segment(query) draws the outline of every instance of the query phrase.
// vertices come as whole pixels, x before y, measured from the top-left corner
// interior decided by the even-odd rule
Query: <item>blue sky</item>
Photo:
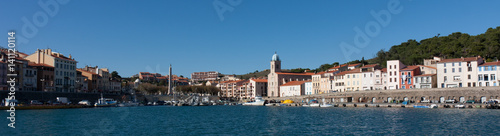
[[[440,34],[444,36],[457,31],[474,35],[485,32],[487,28],[500,26],[499,7],[500,1],[431,1],[401,0],[397,7],[402,9],[400,13],[392,14],[389,23],[385,26],[380,26],[379,32],[369,37],[370,42],[366,46],[356,47],[353,40],[357,34],[353,29],[357,27],[364,31],[366,25],[373,25],[376,20],[369,12],[388,11],[388,1],[341,1],[271,0],[244,0],[240,3],[229,3],[225,0],[220,0],[222,6],[233,10],[224,12],[222,21],[213,4],[215,0],[196,1],[192,0],[141,1],[135,0],[104,0],[70,1],[64,4],[58,3],[59,11],[51,16],[35,1],[21,0],[17,1],[9,0],[0,4],[0,32],[16,31],[18,38],[17,49],[28,54],[34,53],[37,48],[49,48],[66,55],[70,54],[77,59],[79,68],[88,65],[106,67],[117,71],[123,76],[130,76],[142,71],[168,73],[168,65],[173,64],[174,74],[188,76],[193,72],[206,71],[218,71],[225,74],[241,74],[268,69],[271,57],[276,50],[282,60],[283,68],[316,68],[322,64],[337,62],[347,62],[346,52],[341,50],[340,45],[343,41],[361,52],[347,55],[351,59],[372,58],[379,49],[386,49],[411,39],[421,40]],[[22,21],[23,16],[33,24],[33,16],[38,16],[37,32],[23,32],[23,27],[27,24]],[[1,47],[6,47],[7,36],[0,38]],[[30,42],[20,42],[20,37],[24,37]],[[47,15],[46,22],[39,22],[44,20],[43,15]],[[376,27],[370,27],[373,32]]]

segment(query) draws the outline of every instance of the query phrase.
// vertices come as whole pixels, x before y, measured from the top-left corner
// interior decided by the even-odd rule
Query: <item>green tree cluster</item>
[[[480,56],[488,60],[498,59],[500,56],[500,26],[495,28],[489,28],[485,33],[474,36],[464,33],[456,32],[446,36],[439,37],[439,35],[434,37],[422,40],[419,42],[415,40],[409,40],[398,45],[394,45],[387,51],[381,50],[377,52],[376,57],[372,59],[373,62],[378,63],[385,67],[387,60],[398,60],[407,65],[412,65],[423,64],[423,59],[429,59],[435,56],[446,58],[450,58],[471,57]]]

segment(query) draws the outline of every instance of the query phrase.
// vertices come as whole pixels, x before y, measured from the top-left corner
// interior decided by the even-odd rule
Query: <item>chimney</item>
[[[69,57],[70,60],[72,57],[70,53],[68,57]]]
[[[47,53],[48,55],[52,55],[52,51],[49,47],[49,49],[47,49]]]

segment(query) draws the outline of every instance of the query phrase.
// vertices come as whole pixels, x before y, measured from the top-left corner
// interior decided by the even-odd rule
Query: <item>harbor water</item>
[[[5,111],[0,112],[0,116],[4,119],[0,122],[4,124],[0,129],[1,135],[496,135],[500,134],[500,110],[474,109],[425,109],[403,108],[323,108],[301,107],[276,107],[254,106],[208,106],[198,107],[186,106],[182,107],[160,106],[147,106],[143,107],[119,107],[97,108],[38,110],[22,110],[16,111],[16,128],[12,129],[6,125],[11,122],[5,118],[10,114]]]

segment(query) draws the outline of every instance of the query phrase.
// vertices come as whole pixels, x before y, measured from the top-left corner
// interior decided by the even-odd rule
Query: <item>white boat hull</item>
[[[333,107],[333,105],[329,104],[324,104],[320,105],[320,107]]]
[[[244,103],[241,105],[250,106],[264,106],[264,103],[266,102],[262,101],[257,101],[255,102],[250,102]]]

